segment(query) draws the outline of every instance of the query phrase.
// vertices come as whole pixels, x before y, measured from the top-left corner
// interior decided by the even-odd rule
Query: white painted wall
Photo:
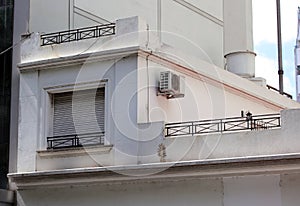
[[[252,0],[226,0],[224,3],[224,55],[226,59],[226,66],[227,70],[243,77],[249,78],[253,78],[255,75],[255,57],[253,41],[253,31]]]
[[[224,189],[224,206],[250,206],[254,205],[261,206],[279,206],[283,205],[281,199],[280,176],[278,175],[269,176],[249,176],[243,177],[225,178],[223,179]]]
[[[30,0],[30,15],[28,24],[29,32],[35,32],[46,33],[58,31],[63,30],[67,30],[68,28],[69,16],[68,12],[69,8],[69,0],[56,0],[50,1],[44,0],[46,1],[36,0]]]
[[[300,183],[300,175],[296,173],[294,174],[285,174],[281,175],[281,179],[280,184],[282,193],[281,194],[282,205],[297,206],[299,205],[300,201],[299,191]]]
[[[252,23],[253,19],[252,14],[252,0],[225,0],[224,7],[224,52],[225,54],[242,51],[253,51],[253,32]]]
[[[93,206],[100,205],[113,206],[117,205],[132,206],[138,205],[149,206],[171,205],[180,206],[186,205],[193,206],[222,206],[222,187],[221,180],[201,180],[177,182],[172,182],[170,183],[166,182],[150,184],[138,184],[136,183],[120,185],[111,185],[90,186],[79,188],[67,188],[50,189],[44,190],[44,189],[24,191],[19,192],[20,203],[22,201],[27,205],[37,206],[41,204],[40,200],[43,200],[43,204],[48,205],[55,205],[59,206],[66,205],[88,205]]]
[[[130,17],[135,16],[139,16],[147,21],[151,27],[153,29],[157,28],[157,0],[146,0],[142,1],[134,0],[122,0],[124,1],[112,0],[109,1],[105,0],[77,0],[73,2],[75,6],[107,20],[113,23],[117,19],[121,19]],[[74,12],[75,21],[74,19],[74,27],[82,27],[87,26],[81,19],[76,19],[80,16]],[[89,25],[95,25],[95,22],[89,21]]]
[[[223,52],[223,0],[211,1],[206,0],[194,1],[152,0],[145,0],[141,1],[135,0],[109,0],[111,1],[103,0],[57,0],[53,1],[41,0],[32,0],[31,5],[30,32],[35,32],[46,33],[75,28],[85,27],[100,24],[77,14],[73,7],[79,8],[114,23],[117,19],[121,19],[134,16],[139,16],[147,22],[150,30],[161,32],[162,42],[171,45],[175,48],[194,55],[207,61],[215,64],[222,68],[224,63]]]
[[[209,14],[217,18],[218,19],[223,20],[223,0],[215,0],[214,2],[209,0],[187,0],[185,1],[199,8],[204,11],[205,11]],[[179,0],[178,2],[180,2]]]
[[[162,42],[167,44],[181,51],[186,53],[197,57],[214,64],[219,67],[223,68],[223,26],[216,23],[204,16],[189,8],[182,5],[171,0],[162,0]],[[219,13],[217,12],[222,6],[222,1],[214,1],[213,13]],[[196,5],[202,4],[204,5],[208,2],[200,2]]]
[[[148,61],[148,70],[145,61],[147,60],[143,59],[140,61],[141,65],[139,68],[139,88],[141,88],[139,95],[139,104],[138,108],[139,112],[138,119],[141,123],[157,121],[174,122],[197,121],[202,119],[215,119],[229,117],[235,117],[240,116],[241,111],[244,110],[250,111],[254,114],[278,113],[280,109],[273,108],[260,104],[254,100],[249,98],[243,97],[242,94],[234,93],[221,85],[215,85],[207,81],[196,75],[194,76],[187,75],[174,70],[172,67],[167,67],[151,61]],[[168,99],[163,96],[157,96],[157,87],[159,80],[159,74],[163,71],[172,71],[184,77],[185,91],[185,98]],[[217,72],[212,67],[211,71]],[[219,80],[222,80],[221,75]]]
[[[198,179],[179,181],[167,181],[157,182],[120,184],[110,185],[106,184],[77,187],[59,188],[31,189],[18,191],[18,199],[19,205],[30,205],[35,206],[40,205],[42,200],[44,205],[55,205],[59,206],[64,205],[88,205],[95,206],[100,204],[110,206],[116,205],[133,206],[137,205],[152,206],[168,205],[177,206],[181,206],[185,205],[192,206],[250,206],[254,205],[263,206],[298,206],[300,202],[298,192],[300,188],[299,179],[299,174],[288,174],[284,175],[265,175],[257,176],[229,177],[214,179]]]
[[[28,73],[25,75],[20,75],[20,90],[19,103],[18,140],[18,150],[17,167],[17,171],[35,171],[36,149],[38,148],[37,143],[39,132],[38,134],[40,124],[39,119],[39,100],[40,92],[38,89],[38,72]]]

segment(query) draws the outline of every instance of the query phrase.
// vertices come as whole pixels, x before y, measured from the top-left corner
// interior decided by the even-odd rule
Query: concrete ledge
[[[37,151],[39,157],[44,158],[64,157],[76,156],[80,156],[90,154],[102,154],[109,153],[111,150],[113,146],[114,145],[104,145],[100,146],[93,146],[78,148],[57,149],[53,150],[49,150]]]
[[[50,69],[68,66],[75,65],[79,65],[88,62],[101,61],[120,58],[131,55],[132,54],[137,54],[141,47],[137,46],[133,46],[131,47],[127,47],[115,49],[101,51],[97,52],[80,54],[81,55],[69,56],[65,57],[42,60],[32,62],[24,63],[19,64],[18,66],[21,72],[30,71],[41,70]]]
[[[284,174],[300,172],[300,154],[287,154],[283,155],[265,156],[253,157],[209,160],[180,162],[161,163],[140,165],[104,167],[86,168],[37,172],[8,174],[8,176],[11,181],[15,183],[18,189],[42,188],[49,187],[64,187],[67,185],[78,186],[82,185],[101,184],[114,184],[138,182],[153,182],[170,181],[168,182],[197,178],[210,178],[251,175],[270,174]]]
[[[14,192],[12,191],[4,190],[0,189],[0,206],[8,205],[12,205],[14,202]]]

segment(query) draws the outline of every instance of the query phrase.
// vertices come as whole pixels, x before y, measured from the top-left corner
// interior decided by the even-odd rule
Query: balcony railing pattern
[[[222,133],[238,131],[255,130],[264,130],[268,129],[277,128],[281,126],[280,115],[278,114],[271,114],[269,115],[262,115],[242,117],[238,117],[222,119],[209,120],[197,121],[193,122],[171,123],[165,125],[165,136],[168,137],[184,136],[189,135],[197,135],[215,133]]]
[[[90,27],[71,30],[41,35],[41,46],[51,45],[82,40],[101,37],[114,35],[116,30],[115,25],[115,23],[112,23],[108,24]]]
[[[47,149],[56,149],[76,147],[80,147],[96,145],[104,145],[104,133],[90,133],[86,134],[78,134],[61,136],[49,137],[47,138],[47,142],[48,146]]]

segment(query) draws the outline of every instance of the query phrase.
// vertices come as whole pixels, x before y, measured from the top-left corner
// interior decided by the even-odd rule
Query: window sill
[[[37,151],[38,156],[41,158],[52,158],[67,157],[82,156],[91,155],[108,154],[112,149],[113,145],[101,145],[99,146],[95,146],[79,147],[73,148],[57,149],[53,150],[55,149]]]

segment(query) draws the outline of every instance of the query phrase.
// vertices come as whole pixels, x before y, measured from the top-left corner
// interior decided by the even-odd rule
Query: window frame
[[[40,149],[47,149],[47,137],[53,137],[53,117],[54,113],[53,100],[53,95],[55,94],[76,91],[87,90],[101,88],[105,87],[104,92],[104,132],[105,130],[104,139],[104,145],[111,145],[111,140],[109,139],[110,135],[110,122],[108,116],[110,113],[110,106],[109,102],[110,96],[108,82],[110,82],[106,79],[98,81],[71,84],[60,85],[44,88],[43,87],[44,99],[43,97],[44,103],[43,111],[44,115],[44,123],[41,129],[43,135],[41,135],[42,141],[41,139]]]

